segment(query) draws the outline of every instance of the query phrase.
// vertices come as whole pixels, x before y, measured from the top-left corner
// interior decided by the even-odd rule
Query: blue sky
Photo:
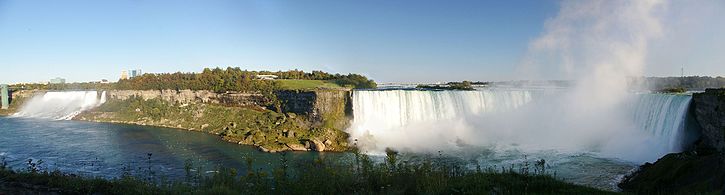
[[[118,1],[64,1],[0,0],[0,83],[48,81],[52,77],[63,77],[71,81],[116,80],[122,70],[141,68],[146,72],[200,71],[203,67],[236,66],[252,70],[321,70],[339,73],[361,73],[383,82],[431,82],[453,80],[504,80],[512,77],[526,52],[530,42],[540,35],[548,18],[556,16],[560,2],[552,0],[532,1],[282,1],[269,0],[249,1],[149,1],[136,0]],[[708,65],[700,73],[725,74],[725,70]],[[713,47],[712,57],[723,53],[720,46],[703,46]],[[717,57],[711,64],[722,62],[722,58]],[[669,73],[653,71],[653,75]]]

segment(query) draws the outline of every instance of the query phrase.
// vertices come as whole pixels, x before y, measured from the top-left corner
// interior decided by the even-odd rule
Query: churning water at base
[[[353,104],[354,120],[348,131],[351,135],[352,142],[357,144],[360,148],[371,153],[379,153],[388,147],[403,151],[422,152],[454,151],[472,147],[483,147],[500,150],[519,150],[530,153],[547,150],[552,150],[571,154],[590,153],[609,158],[617,158],[638,163],[655,160],[664,154],[681,150],[684,132],[684,121],[691,97],[684,95],[646,94],[631,94],[616,106],[597,111],[579,110],[573,113],[569,100],[560,97],[568,91],[556,90],[533,90],[486,89],[474,91],[430,91],[408,90],[355,91],[353,95]]]
[[[47,92],[44,94],[33,97],[23,105],[19,112],[13,115],[14,117],[37,118],[60,120],[69,120],[84,111],[98,106],[106,102],[106,93],[104,90],[100,95],[95,91],[65,91],[63,92]]]

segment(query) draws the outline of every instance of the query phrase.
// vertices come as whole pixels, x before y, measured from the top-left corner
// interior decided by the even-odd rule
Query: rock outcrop
[[[702,136],[698,147],[703,148],[713,149],[719,152],[725,152],[725,88],[720,89],[708,89],[703,93],[699,93],[693,94],[693,104],[696,118],[702,128],[701,135]]]
[[[618,186],[628,192],[633,192],[639,194],[677,194],[700,193],[725,193],[725,156],[715,153],[702,155],[695,152],[690,151],[681,153],[674,153],[666,155],[654,163],[647,163],[641,166],[639,170],[633,174],[625,177]]]
[[[345,90],[318,90],[314,91],[279,91],[275,94],[281,103],[281,112],[298,114],[307,116],[311,121],[316,123],[319,125],[325,125],[331,128],[344,129],[348,125],[349,119],[352,115],[351,91]]]
[[[120,100],[124,100],[135,97],[139,97],[145,100],[160,98],[166,101],[180,103],[190,103],[194,102],[203,103],[219,104],[229,106],[257,106],[264,107],[268,102],[263,95],[254,93],[242,93],[234,92],[220,93],[204,90],[151,90],[112,90],[107,92],[107,97]]]

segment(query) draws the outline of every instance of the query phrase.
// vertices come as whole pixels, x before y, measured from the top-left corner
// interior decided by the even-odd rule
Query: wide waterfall
[[[380,133],[420,122],[457,119],[472,115],[478,115],[487,112],[505,111],[514,109],[531,101],[531,91],[512,91],[504,92],[482,91],[428,91],[406,90],[387,90],[385,91],[355,91],[353,98],[353,105],[356,128]]]
[[[45,94],[34,96],[21,107],[20,111],[12,116],[18,117],[37,118],[59,120],[69,120],[84,111],[98,106],[106,102],[106,91],[102,92],[99,96],[97,91],[66,91],[62,92],[46,92]]]
[[[683,146],[685,129],[685,119],[689,104],[692,98],[688,95],[675,95],[653,94],[641,94],[636,96],[632,104],[633,112],[633,119],[640,129],[649,133],[666,144],[668,148],[673,151],[681,150]]]
[[[362,149],[371,153],[380,152],[389,147],[399,150],[419,152],[432,152],[474,147],[523,150],[551,150],[573,152],[591,152],[632,161],[647,161],[654,160],[663,154],[681,150],[684,131],[684,120],[691,97],[683,95],[645,94],[632,94],[614,107],[592,112],[578,108],[572,108],[571,100],[561,97],[570,92],[563,90],[538,90],[484,89],[473,91],[364,90],[353,92],[353,105],[354,119],[351,126],[347,131],[351,134],[351,141]]]

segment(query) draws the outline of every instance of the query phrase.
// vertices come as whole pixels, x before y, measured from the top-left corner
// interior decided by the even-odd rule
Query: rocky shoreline
[[[259,145],[251,145],[263,152],[267,152],[272,153],[288,151],[301,151],[334,152],[342,152],[347,150],[325,150],[325,148],[331,148],[327,146],[332,144],[330,140],[321,141],[313,139],[314,140],[310,140],[304,144],[286,143],[287,148],[272,150],[271,150]],[[143,122],[127,121],[111,121],[95,120],[83,118],[75,118],[71,120],[82,121],[101,123],[121,124],[132,125],[145,126],[167,128],[190,131],[195,131],[199,132],[208,133],[194,128],[185,128],[181,126],[175,126],[159,124],[148,124]],[[221,140],[231,143],[242,145],[250,145],[243,142],[230,139],[226,139],[222,136]],[[218,133],[214,133],[214,135],[221,135]]]

